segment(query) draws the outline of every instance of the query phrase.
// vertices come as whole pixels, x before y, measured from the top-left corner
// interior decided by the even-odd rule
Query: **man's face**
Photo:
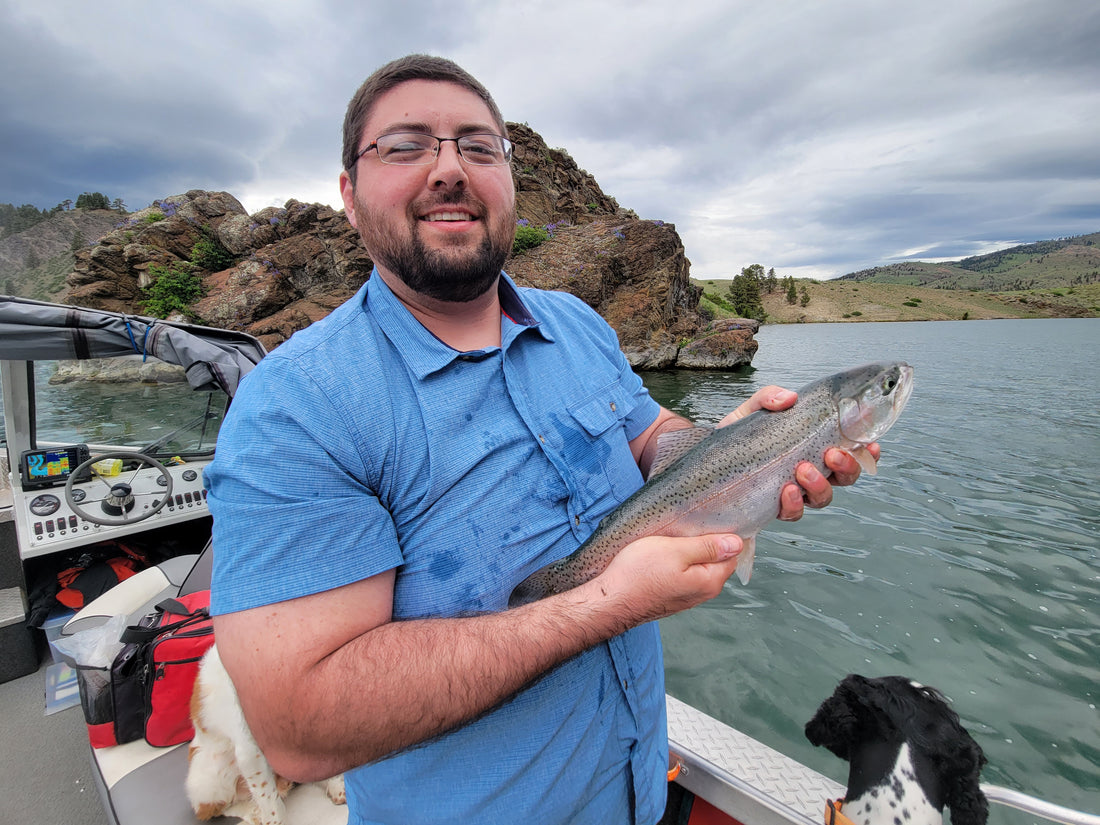
[[[373,149],[357,160],[357,180],[354,188],[346,172],[341,174],[341,191],[349,220],[356,228],[380,272],[395,276],[419,294],[443,301],[471,301],[493,287],[513,243],[515,223],[514,194],[510,165],[488,166],[470,165],[459,159],[455,142],[444,142],[434,162],[422,165],[383,164]],[[415,80],[400,84],[377,99],[360,139],[360,150],[385,133],[410,131],[450,138],[476,133],[500,133],[486,104],[471,91],[450,82]]]

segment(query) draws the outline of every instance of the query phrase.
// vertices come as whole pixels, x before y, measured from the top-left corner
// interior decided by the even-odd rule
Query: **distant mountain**
[[[53,299],[65,289],[65,278],[72,270],[74,246],[78,248],[92,245],[125,219],[118,211],[104,209],[71,209],[57,212],[26,229],[0,237],[0,294],[13,293],[20,296],[46,300]]]
[[[1091,234],[1028,244],[948,263],[907,262],[869,269],[845,275],[835,280],[918,286],[940,289],[976,290],[998,292],[1069,287],[1100,282],[1100,232]]]

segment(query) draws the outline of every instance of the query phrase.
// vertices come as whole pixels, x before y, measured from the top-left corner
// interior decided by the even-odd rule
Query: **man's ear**
[[[352,226],[357,229],[356,220],[354,194],[354,185],[347,170],[343,170],[340,175],[339,180],[340,191],[347,219]]]

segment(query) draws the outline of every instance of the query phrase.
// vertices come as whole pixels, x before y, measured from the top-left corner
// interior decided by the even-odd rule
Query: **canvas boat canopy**
[[[246,333],[161,320],[147,317],[31,300],[18,297],[0,296],[0,359],[25,361],[111,358],[127,355],[149,356],[184,367],[189,385],[195,390],[222,390],[232,397],[240,381],[267,353],[257,338]]]

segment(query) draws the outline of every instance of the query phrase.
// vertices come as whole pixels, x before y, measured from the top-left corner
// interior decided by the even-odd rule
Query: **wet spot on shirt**
[[[586,507],[604,497],[608,492],[610,479],[619,474],[614,457],[614,440],[621,435],[621,428],[612,428],[597,438],[591,437],[574,419],[552,416],[551,420],[556,434],[561,458],[571,469],[571,482],[574,495],[578,495],[581,506]],[[623,445],[625,457],[633,462],[624,440]],[[625,491],[626,496],[634,490]]]
[[[431,576],[436,579],[442,581],[450,581],[462,568],[462,564],[457,555],[447,550],[443,550],[434,554],[428,570]]]

